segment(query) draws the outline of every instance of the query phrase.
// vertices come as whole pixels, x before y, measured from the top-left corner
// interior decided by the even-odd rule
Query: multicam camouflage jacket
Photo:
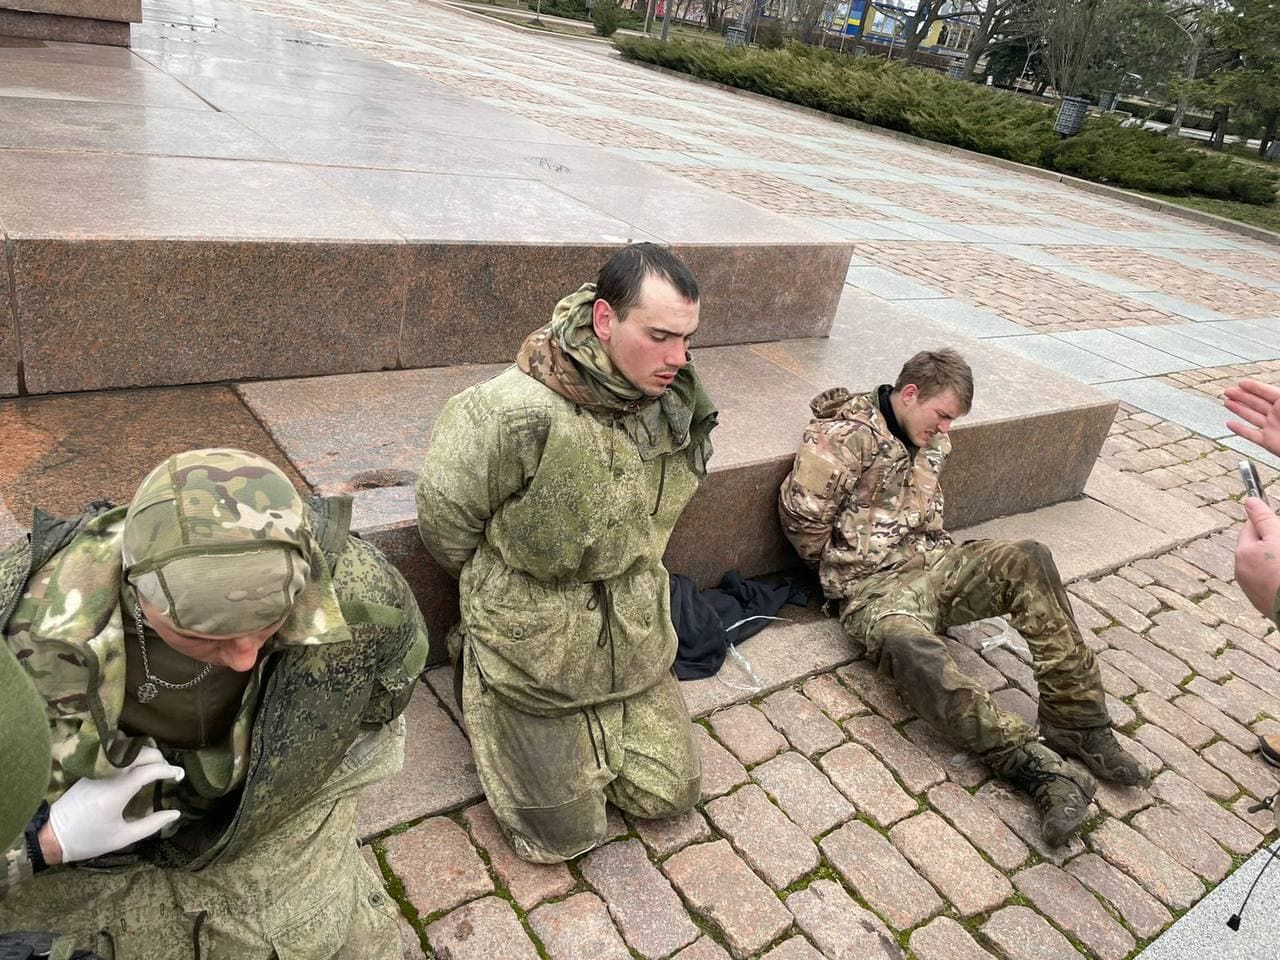
[[[779,512],[783,530],[803,560],[817,568],[824,592],[828,598],[845,598],[855,592],[859,581],[874,573],[898,568],[929,550],[952,543],[943,528],[943,494],[939,477],[951,443],[942,432],[911,458],[905,446],[890,431],[880,411],[876,392],[854,395],[842,387],[820,393],[810,404],[814,417],[806,429],[792,469],[780,488]]]
[[[237,801],[207,811],[190,791],[213,777],[193,751],[174,751],[145,737],[129,736],[117,726],[126,696],[124,634],[120,608],[122,507],[63,522],[37,510],[30,540],[0,550],[0,630],[46,700],[53,744],[52,775],[46,798],[51,803],[81,777],[99,778],[132,761],[143,746],[159,746],[169,760],[188,769],[185,783],[144,789],[126,811],[129,817],[164,808],[184,810],[173,835],[144,841],[123,855],[108,855],[112,864],[142,860],[193,870],[236,855],[278,825],[320,789],[362,730],[391,722],[404,708],[427,656],[427,632],[415,600],[403,577],[374,547],[349,534],[350,499],[334,498],[308,503],[308,520],[332,573],[333,590],[344,624],[326,633],[326,641],[276,647],[258,664],[245,697],[256,700],[237,715],[223,780],[239,786]],[[6,852],[0,891],[31,874],[23,841]]]
[[[654,450],[642,451],[635,440],[635,414],[586,410],[515,367],[450,399],[437,422],[417,487],[419,529],[426,547],[444,568],[459,578],[461,623],[449,637],[452,656],[477,673],[481,686],[524,712],[549,716],[631,696],[652,687],[670,670],[678,643],[670,618],[668,576],[661,559],[674,526],[700,479],[685,449],[706,437],[654,437]]]

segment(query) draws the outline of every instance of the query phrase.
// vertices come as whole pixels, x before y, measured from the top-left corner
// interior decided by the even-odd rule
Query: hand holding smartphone
[[[1261,481],[1255,465],[1251,460],[1244,459],[1239,462],[1237,469],[1248,496],[1260,499],[1265,503],[1269,503],[1263,491]]]

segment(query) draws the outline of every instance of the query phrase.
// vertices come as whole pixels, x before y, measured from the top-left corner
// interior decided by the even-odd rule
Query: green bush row
[[[666,43],[623,35],[613,40],[624,56],[940,143],[1122,187],[1178,195],[1194,194],[1255,204],[1275,203],[1277,174],[1192,149],[1186,143],[1137,128],[1123,128],[1114,118],[1092,118],[1081,133],[1065,140],[1053,131],[1054,110],[1010,93],[960,81],[899,63],[864,56],[856,60],[796,43],[775,51],[747,48],[725,49],[708,44]]]

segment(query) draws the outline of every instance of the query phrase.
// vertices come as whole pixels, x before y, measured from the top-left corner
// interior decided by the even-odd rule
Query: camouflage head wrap
[[[164,614],[178,629],[217,636],[238,636],[284,622],[278,633],[287,643],[326,642],[325,634],[344,625],[331,587],[327,566],[309,530],[303,502],[287,476],[261,456],[233,449],[204,449],[173,455],[149,474],[136,492],[126,515],[122,550],[125,575],[141,599]]]

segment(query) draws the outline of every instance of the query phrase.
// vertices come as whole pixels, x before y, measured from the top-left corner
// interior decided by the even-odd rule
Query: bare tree
[[[1052,85],[1059,97],[1071,96],[1076,92],[1088,66],[1097,35],[1109,28],[1120,5],[1116,0],[1031,0],[1031,10],[1033,21],[1045,42],[1044,62]]]
[[[1025,10],[1028,0],[985,0],[968,49],[962,76],[965,80],[971,79],[975,73],[978,60],[999,40],[1008,40],[1025,34],[1028,29],[1024,26],[1020,29],[1016,28],[1020,21],[1025,21]]]
[[[939,22],[959,18],[974,18],[980,16],[982,0],[920,0],[915,13],[909,13],[900,8],[878,3],[872,0],[872,6],[890,18],[903,24],[902,32],[904,56],[909,56],[917,50],[934,25]]]

